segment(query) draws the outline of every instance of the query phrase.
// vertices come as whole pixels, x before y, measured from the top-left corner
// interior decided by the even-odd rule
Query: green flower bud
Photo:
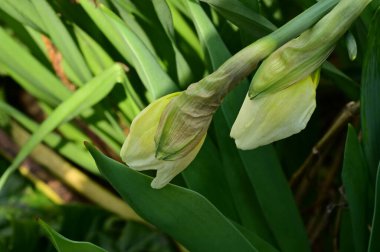
[[[235,55],[223,64],[220,68],[197,83],[190,85],[187,90],[182,93],[171,101],[162,115],[155,139],[157,146],[156,158],[164,160],[176,160],[187,156],[205,137],[213,115],[220,105],[227,93],[252,71],[256,68],[257,64],[277,47],[277,42],[270,37],[266,37],[255,42]]]
[[[187,155],[174,161],[159,160],[155,157],[156,149],[156,145],[154,141],[154,137],[163,111],[171,100],[180,95],[180,93],[175,93],[163,97],[153,102],[140,113],[133,121],[131,125],[129,134],[126,139],[122,147],[120,155],[123,161],[131,168],[138,171],[149,170],[157,170],[156,178],[152,181],[151,186],[157,189],[161,188],[170,182],[175,176],[181,172],[188,166],[198,153],[203,142],[203,139],[200,140],[199,144],[192,149]]]
[[[231,130],[230,136],[235,139],[237,147],[244,150],[256,148],[290,136],[299,132],[305,128],[316,106],[315,96],[315,92],[319,79],[319,72],[314,75],[306,78],[285,89],[281,90],[277,92],[269,93],[264,96],[251,99],[247,95],[241,108],[237,118]]]
[[[295,83],[305,78],[321,66],[333,50],[338,39],[345,33],[352,23],[360,14],[363,10],[372,0],[341,0],[335,7],[311,28],[304,32],[299,37],[288,42],[273,53],[263,62],[257,71],[252,81],[248,94],[250,98],[267,95],[286,88]]]

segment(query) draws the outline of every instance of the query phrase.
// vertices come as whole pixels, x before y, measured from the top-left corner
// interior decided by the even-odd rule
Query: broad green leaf
[[[375,192],[375,203],[372,222],[371,228],[371,232],[368,250],[368,252],[375,252],[380,251],[380,239],[379,241],[380,233],[380,163],[379,163],[377,171],[376,183]]]
[[[0,189],[2,188],[7,179],[19,166],[34,148],[36,146],[51,132],[63,123],[70,120],[92,106],[97,103],[109,93],[116,83],[122,81],[123,71],[122,66],[116,64],[90,81],[57,107],[51,115],[41,124],[39,128],[32,136],[27,143],[23,146],[11,165],[2,176],[0,180]]]
[[[253,189],[248,179],[241,161],[238,156],[236,148],[232,145],[228,130],[224,130],[226,126],[224,115],[219,112],[217,112],[214,118],[216,122],[216,134],[223,164],[224,175],[227,179],[228,185],[232,195],[236,210],[239,216],[239,223],[248,228],[255,231],[259,235],[266,239],[271,239],[271,233],[267,226],[262,214],[261,209],[257,202]],[[187,5],[201,41],[210,60],[210,70],[216,69],[231,55],[219,36],[215,28],[210,21],[199,4],[195,2],[188,1]],[[201,181],[207,185],[207,181]],[[210,39],[210,43],[205,43]]]
[[[173,92],[177,90],[176,85],[162,69],[156,60],[143,43],[124,23],[121,19],[105,7],[102,5],[96,7],[90,2],[86,0],[81,0],[80,3],[88,14],[100,29],[112,43],[116,48],[125,58],[131,64],[135,67],[138,74],[147,89],[150,93],[153,99],[156,99],[166,94]]]
[[[40,219],[38,219],[38,222],[58,252],[105,252],[107,251],[91,243],[87,242],[83,242],[73,241],[68,239],[57,232],[53,229],[46,223],[44,222]]]
[[[367,217],[368,207],[367,203],[369,178],[362,150],[355,131],[351,125],[349,125],[344,155],[342,178],[348,204],[351,219],[353,240],[355,245],[355,251],[366,251],[367,247],[369,233],[368,230],[368,221]]]
[[[354,247],[355,247],[354,242],[353,236],[353,232],[352,228],[353,228],[350,215],[350,211],[347,209],[342,209],[340,215],[340,221],[339,242],[339,251],[344,252],[352,252]]]
[[[84,83],[88,81],[92,78],[92,74],[88,68],[83,57],[70,34],[58,16],[48,3],[44,0],[30,0],[37,11],[36,15],[39,15],[46,29],[45,31],[62,54],[65,60],[81,81],[81,83],[75,83],[79,86]]]
[[[220,155],[217,148],[210,138],[211,137],[207,137],[199,153],[189,166],[182,174],[188,188],[197,192],[204,196],[227,217],[239,223],[239,218],[237,215],[237,210],[234,204],[234,199],[235,195],[232,195],[227,185],[227,180],[222,172],[223,166]]]
[[[238,151],[241,157],[248,174],[250,180],[254,188],[259,202],[263,210],[264,215],[282,251],[309,251],[310,247],[305,228],[304,230],[303,222],[296,206],[293,196],[274,149],[272,145],[268,145],[251,151]]]
[[[361,84],[362,82],[361,103],[361,122],[363,137],[363,144],[364,150],[369,166],[371,177],[375,178],[377,171],[378,164],[380,160],[380,102],[379,96],[380,92],[380,36],[377,35],[380,33],[380,11],[378,10],[372,20],[372,24],[369,31],[366,55],[363,63]]]
[[[261,6],[260,0],[238,0],[246,6],[248,7],[255,12],[259,13],[260,9],[260,4]]]
[[[14,40],[10,35],[8,35],[4,29],[0,28],[0,62],[5,68],[8,73],[21,85],[29,92],[38,98],[52,105],[57,105],[60,100],[67,98],[70,94],[69,90],[47,69],[38,61],[34,57],[30,55],[28,51]]]
[[[137,172],[105,156],[90,145],[86,145],[92,155],[100,171],[120,194],[142,217],[155,225],[165,232],[169,234],[191,251],[224,251],[228,252],[233,251],[258,251],[244,237],[227,218],[220,213],[208,200],[199,194],[191,190],[169,184],[161,190],[152,189],[150,185],[152,178]]]
[[[255,247],[259,250],[257,251],[273,252],[277,252],[279,251],[270,244],[258,236],[254,233],[250,231],[244,227],[238,224],[235,224],[235,225],[239,230],[242,234],[244,234],[247,239],[253,244],[255,244]]]
[[[256,194],[260,206],[263,211],[263,214],[279,246],[282,251],[294,251],[296,250],[309,251],[309,245],[307,236],[300,216],[294,201],[292,193],[288,185],[273,147],[268,146],[251,151],[239,151],[238,154]],[[215,69],[225,61],[222,59],[230,56],[210,23],[205,16],[201,14],[201,10],[196,8],[196,3],[189,2],[189,6],[192,11],[193,18],[202,41],[207,49],[212,63],[212,67]],[[230,129],[240,107],[245,95],[243,82],[239,88],[227,96],[221,107],[223,113],[225,118],[226,127]],[[221,122],[218,122],[217,127],[221,127]],[[215,38],[211,42],[210,37]],[[192,8],[197,10],[198,12],[193,11]],[[199,18],[204,16],[204,19]]]
[[[239,219],[238,223],[259,236],[274,246],[277,246],[276,241],[264,215],[264,211],[260,205],[256,194],[250,180],[249,179],[245,168],[238,151],[233,141],[229,136],[230,127],[227,125],[225,117],[222,111],[218,111],[214,117],[214,128],[219,149],[221,154],[222,164],[223,164],[221,172],[225,174],[226,179],[228,183],[227,184],[233,196],[233,200],[236,210],[238,213]]]

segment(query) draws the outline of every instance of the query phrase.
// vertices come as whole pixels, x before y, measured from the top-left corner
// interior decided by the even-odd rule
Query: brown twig
[[[300,167],[293,175],[290,180],[290,184],[293,188],[307,169],[314,163],[318,160],[320,151],[326,147],[330,141],[336,137],[352,118],[359,110],[360,106],[360,102],[349,102],[331,126],[323,136],[313,148],[311,152],[304,162]]]
[[[313,179],[316,175],[322,166],[324,160],[332,146],[331,144],[325,146],[322,152],[319,152],[318,159],[316,159],[314,163],[313,162],[305,173],[303,178],[300,182],[295,193],[296,202],[300,205],[301,202],[304,196],[307,192],[310,186]]]

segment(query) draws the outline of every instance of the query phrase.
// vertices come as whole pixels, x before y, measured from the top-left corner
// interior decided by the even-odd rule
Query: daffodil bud
[[[140,113],[133,121],[131,125],[129,134],[126,139],[122,147],[120,155],[123,161],[131,168],[138,171],[149,170],[157,170],[156,176],[151,184],[152,187],[157,189],[161,188],[171,181],[174,177],[185,169],[195,157],[199,151],[203,142],[202,138],[198,145],[193,148],[187,155],[174,161],[159,160],[155,157],[156,151],[156,146],[154,139],[162,113],[171,100],[180,95],[180,93],[175,93],[163,97],[153,102]]]
[[[161,118],[155,139],[157,148],[156,158],[164,160],[178,160],[188,155],[204,139],[213,116],[226,94],[251,72],[255,69],[258,63],[277,47],[277,43],[271,37],[267,37],[257,41],[235,55],[223,64],[220,68],[197,83],[190,85],[188,89],[172,100],[166,108]]]
[[[372,0],[341,0],[335,7],[311,28],[304,32],[297,38],[290,41],[285,44],[269,56],[261,65],[257,71],[251,83],[248,95],[251,98],[267,95],[278,91],[284,89],[305,78],[321,66],[333,50],[338,39],[345,33],[352,23],[360,14],[363,10]]]
[[[129,134],[121,150],[121,157],[128,166],[136,170],[157,170],[157,174],[151,185],[154,188],[161,188],[189,165],[201,148],[213,115],[228,92],[256,68],[258,63],[284,43],[309,27],[336,4],[336,0],[331,0],[320,2],[271,34],[256,41],[233,56],[214,72],[198,82],[189,86],[187,90],[183,92],[166,96],[154,102],[141,112],[134,120],[131,126]]]
[[[231,130],[230,136],[235,139],[237,147],[244,150],[256,148],[290,136],[299,132],[305,128],[316,106],[315,95],[316,88],[319,80],[319,72],[311,76],[309,76],[288,87],[277,92],[269,93],[264,96],[251,99],[247,95],[241,108],[237,118]]]

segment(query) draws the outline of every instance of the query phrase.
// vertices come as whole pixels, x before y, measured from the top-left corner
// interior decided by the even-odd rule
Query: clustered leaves
[[[28,241],[31,251],[45,251],[37,241],[39,234],[36,230],[42,230],[58,251],[121,251],[125,250],[180,251],[182,246],[191,251],[379,251],[379,161],[380,125],[379,82],[380,42],[378,34],[380,19],[378,0],[323,0],[314,4],[308,0],[269,1],[243,0],[89,0],[69,1],[47,0],[1,0],[0,5],[0,181],[0,203],[7,219],[0,219],[0,251],[21,248],[17,239]],[[100,231],[94,227],[111,215],[97,210],[80,219],[71,210],[62,210],[62,217],[47,216],[42,204],[27,200],[28,208],[36,209],[54,228],[38,218],[21,224],[17,220],[24,210],[16,205],[10,188],[18,185],[22,188],[35,188],[58,205],[75,202],[66,195],[82,197],[120,217],[110,216]],[[67,231],[83,225],[93,228],[89,236],[71,235]],[[48,181],[55,176],[59,177],[57,184],[67,189],[59,190]],[[102,181],[106,179],[122,198],[117,197]],[[22,193],[26,199],[36,194],[25,189]],[[119,217],[130,221],[120,230]],[[339,109],[352,100],[351,104],[338,117]],[[85,206],[78,205],[78,213],[89,212]],[[17,170],[32,183],[20,180]],[[53,230],[62,223],[60,230],[67,238]],[[99,245],[74,240],[87,239]],[[22,146],[18,152],[12,141]],[[118,234],[108,236],[109,228]],[[35,159],[23,163],[29,155]],[[161,235],[156,228],[170,236]],[[118,222],[116,229],[111,220]]]

